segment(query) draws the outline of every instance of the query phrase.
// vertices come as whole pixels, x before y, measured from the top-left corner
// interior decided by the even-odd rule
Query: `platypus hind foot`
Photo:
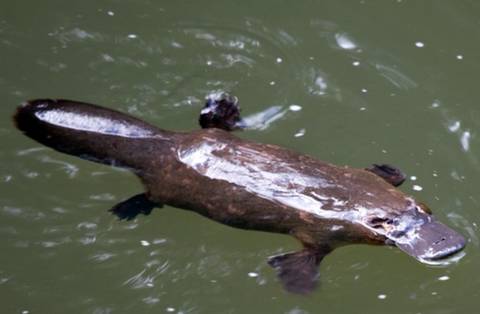
[[[374,173],[382,178],[394,186],[399,186],[405,181],[406,177],[406,175],[399,169],[390,165],[386,164],[374,164],[370,167],[365,169],[367,170]]]
[[[240,115],[240,108],[237,97],[224,93],[212,95],[207,98],[207,101],[204,107],[201,111],[199,119],[200,126],[203,128],[219,128],[228,131],[232,131],[243,128],[243,124]]]
[[[269,265],[276,269],[277,274],[285,289],[290,292],[300,294],[307,294],[312,292],[316,288],[319,276],[318,267],[324,256],[328,254],[331,250],[320,250],[308,248],[305,248],[301,251],[288,253],[270,257],[268,261]]]
[[[130,198],[115,205],[115,206],[109,210],[121,220],[133,220],[139,214],[149,215],[154,207],[162,207],[162,206],[149,200],[145,194],[146,193],[141,193]]]

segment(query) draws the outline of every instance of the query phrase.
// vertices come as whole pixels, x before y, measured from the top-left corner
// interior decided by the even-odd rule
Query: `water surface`
[[[0,6],[0,135],[3,143],[0,152],[0,286],[3,312],[8,313],[434,313],[476,313],[480,304],[479,249],[480,170],[478,60],[480,50],[477,1],[207,1],[48,1],[5,1]],[[449,267],[424,266],[396,249],[353,245],[333,252],[321,265],[321,287],[312,296],[302,297],[286,294],[265,261],[268,256],[299,248],[295,240],[287,236],[232,229],[176,208],[165,208],[131,222],[120,222],[106,210],[143,189],[133,174],[56,153],[20,135],[9,120],[16,106],[27,99],[45,97],[73,99],[100,104],[133,114],[163,128],[178,130],[197,129],[197,116],[206,95],[225,89],[240,98],[244,114],[252,114],[273,106],[283,106],[285,114],[265,128],[242,133],[242,137],[285,146],[333,163],[362,167],[385,161],[401,168],[411,179],[401,189],[429,204],[437,217],[469,238],[465,257]]]

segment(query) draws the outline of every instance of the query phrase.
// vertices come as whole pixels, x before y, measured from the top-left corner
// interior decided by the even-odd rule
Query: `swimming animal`
[[[337,166],[275,145],[263,144],[239,138],[230,131],[247,127],[241,117],[237,98],[227,95],[221,95],[214,99],[210,99],[202,110],[199,121],[202,129],[189,132],[174,132],[163,130],[123,113],[95,105],[75,101],[58,99],[37,99],[25,103],[17,109],[13,119],[17,128],[29,137],[60,152],[109,165],[131,169],[140,179],[147,191],[114,206],[111,211],[122,219],[133,219],[139,213],[148,214],[153,208],[168,205],[193,211],[221,223],[238,228],[290,234],[302,243],[303,250],[269,258],[269,264],[275,268],[281,281],[287,290],[296,293],[308,293],[315,288],[318,277],[318,266],[324,257],[337,247],[357,243],[395,246],[422,262],[442,259],[463,249],[466,243],[463,236],[436,220],[426,205],[417,201],[396,188],[406,177],[398,168],[387,165],[375,165],[366,169],[357,169],[346,166]]]

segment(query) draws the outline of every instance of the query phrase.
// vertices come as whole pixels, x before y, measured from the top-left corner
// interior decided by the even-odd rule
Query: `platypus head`
[[[368,220],[367,225],[387,238],[386,243],[397,246],[398,248],[422,262],[429,263],[434,263],[451,256],[460,251],[465,247],[466,242],[464,237],[452,229],[438,221],[432,214],[429,208],[424,203],[417,203],[409,198],[407,208],[399,214],[394,212],[388,212],[384,217],[373,217]]]

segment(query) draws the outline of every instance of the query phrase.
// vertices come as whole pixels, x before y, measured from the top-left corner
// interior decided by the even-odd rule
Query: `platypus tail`
[[[171,133],[157,128],[143,121],[117,111],[90,104],[68,100],[36,99],[25,103],[18,108],[13,118],[18,129],[31,138],[58,151],[86,159],[108,164],[136,169],[144,157],[150,153],[163,142],[170,142]]]

